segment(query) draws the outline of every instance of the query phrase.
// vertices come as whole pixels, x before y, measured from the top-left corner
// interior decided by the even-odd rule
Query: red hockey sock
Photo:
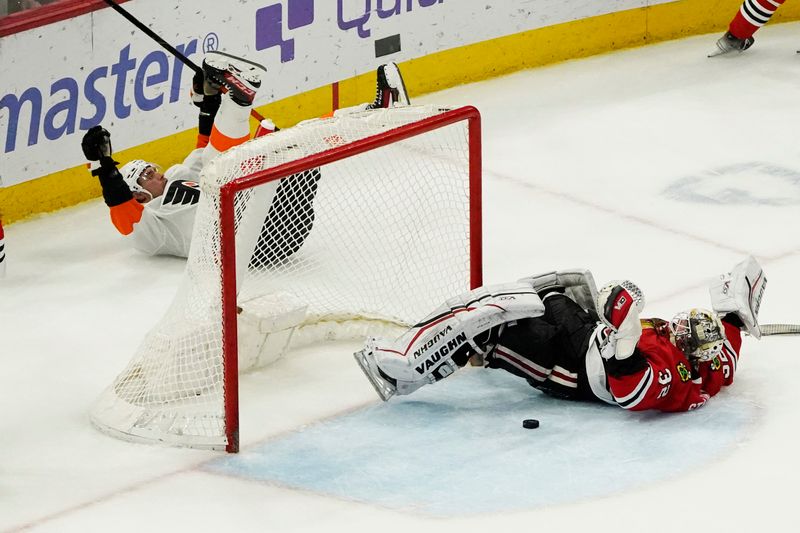
[[[783,4],[784,0],[745,0],[731,22],[729,28],[730,33],[739,39],[746,39],[752,36],[760,27],[767,23],[776,10]]]

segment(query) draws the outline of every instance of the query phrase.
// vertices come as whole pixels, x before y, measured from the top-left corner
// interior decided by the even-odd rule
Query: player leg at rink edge
[[[2,219],[0,219],[0,278],[4,277],[6,272],[6,262],[5,258],[6,256],[5,251],[4,236],[4,232],[2,223]]]
[[[686,411],[702,406],[724,386],[732,384],[741,348],[741,330],[759,339],[758,311],[767,281],[758,262],[750,256],[710,284],[712,310],[696,308],[678,313],[671,321],[654,318],[639,319],[645,300],[639,288],[630,281],[614,281],[597,290],[589,270],[549,272],[513,283],[483,287],[450,300],[396,340],[372,339],[354,356],[382,399],[411,393],[421,387],[444,379],[466,364],[472,353],[483,353],[487,367],[505,370],[526,380],[534,388],[563,399],[608,403],[632,410]]]
[[[162,173],[157,164],[140,160],[130,161],[118,169],[113,157],[109,132],[101,126],[96,126],[87,131],[82,140],[82,149],[90,164],[92,175],[99,177],[104,199],[110,210],[111,221],[121,234],[131,236],[134,248],[151,255],[188,256],[195,217],[201,193],[199,185],[200,173],[204,165],[219,153],[249,140],[249,117],[255,95],[261,85],[264,67],[244,59],[219,52],[209,52],[203,62],[203,73],[193,78],[192,100],[199,108],[197,146],[182,163],[171,167]],[[291,256],[302,246],[313,225],[314,217],[313,203],[321,174],[319,168],[281,180],[264,222],[250,266],[266,266]],[[378,68],[378,96],[373,104],[361,106],[360,110],[408,104],[408,99],[399,70],[395,64],[391,63]],[[263,134],[278,130],[270,121],[264,121],[259,129]],[[222,89],[227,91],[226,98],[221,95]]]
[[[737,52],[741,53],[751,47],[754,43],[754,33],[761,27],[767,23],[778,8],[783,4],[785,0],[744,0],[736,14],[729,24],[728,31],[716,42],[716,47],[708,56],[712,57]]]

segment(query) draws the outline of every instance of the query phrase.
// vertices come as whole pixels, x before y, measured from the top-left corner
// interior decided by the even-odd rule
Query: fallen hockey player
[[[695,308],[677,314],[671,321],[654,318],[639,319],[645,302],[640,289],[630,281],[613,281],[598,291],[588,270],[550,272],[511,283],[482,287],[450,300],[395,340],[372,339],[354,356],[382,399],[409,394],[425,385],[440,381],[465,365],[472,355],[481,353],[488,368],[499,368],[523,378],[534,388],[563,399],[610,403],[631,410],[687,411],[699,407],[733,381],[742,342],[742,330],[759,339],[761,335],[757,317],[766,282],[761,266],[750,256],[710,284],[712,310]]]
[[[197,146],[181,164],[177,164],[162,172],[157,164],[141,160],[130,161],[118,169],[113,157],[109,132],[100,125],[88,130],[82,139],[82,149],[90,164],[92,174],[98,177],[113,225],[121,234],[129,236],[136,250],[152,255],[188,256],[198,204],[201,194],[199,181],[202,168],[217,155],[250,139],[249,118],[255,96],[261,85],[265,67],[241,58],[218,52],[208,52],[203,62],[203,75],[193,78],[192,99],[199,108]],[[312,228],[314,220],[313,204],[321,171],[317,168],[282,179],[267,213],[253,260],[256,265],[267,264],[287,258],[301,247]],[[395,63],[379,66],[377,73],[377,94],[374,102],[340,111],[356,111],[410,104],[399,69]],[[277,130],[274,125],[262,123],[265,133]]]

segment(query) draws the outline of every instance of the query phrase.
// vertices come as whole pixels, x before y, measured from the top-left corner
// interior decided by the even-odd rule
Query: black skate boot
[[[410,102],[401,73],[396,63],[392,62],[381,66],[377,70],[377,79],[376,96],[374,102],[367,107],[370,109],[388,108],[394,106],[409,106]]]

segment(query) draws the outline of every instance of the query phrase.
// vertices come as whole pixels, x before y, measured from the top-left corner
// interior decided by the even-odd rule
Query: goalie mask
[[[674,339],[675,345],[692,361],[709,361],[718,356],[722,349],[725,338],[722,324],[718,316],[712,311],[699,308],[696,308],[679,313],[673,317],[669,325],[670,331]]]

